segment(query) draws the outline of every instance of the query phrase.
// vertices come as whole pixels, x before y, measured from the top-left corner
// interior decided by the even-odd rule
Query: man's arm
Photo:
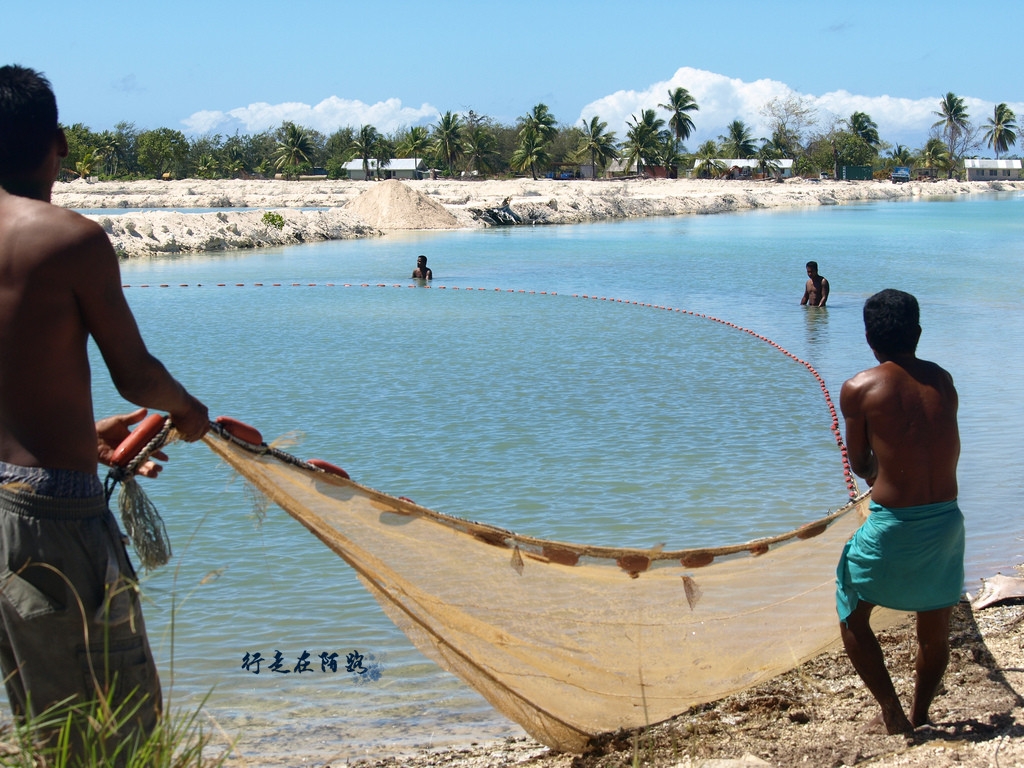
[[[867,419],[863,409],[863,402],[866,384],[863,373],[843,383],[840,395],[840,408],[845,420],[846,432],[846,445],[851,469],[859,476],[863,477],[869,486],[873,485],[878,473],[877,458],[871,446]]]
[[[825,307],[827,299],[829,295],[829,284],[828,279],[822,278],[821,291],[821,297],[818,306]]]
[[[799,305],[807,305],[809,298],[809,290],[805,285],[805,290],[803,294],[802,298]]]
[[[144,407],[168,412],[174,424],[186,441],[198,440],[209,428],[207,408],[188,393],[185,389],[147,349],[122,291],[117,257],[103,230],[93,223],[83,220],[84,235],[79,241],[76,253],[68,260],[76,271],[73,284],[85,327],[95,340],[119,393],[129,401]]]

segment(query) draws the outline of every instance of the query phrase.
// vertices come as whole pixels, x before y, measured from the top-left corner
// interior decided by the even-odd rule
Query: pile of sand
[[[452,229],[460,226],[456,218],[439,203],[397,180],[387,180],[376,184],[345,206],[348,212],[360,218],[370,226],[382,230]]]

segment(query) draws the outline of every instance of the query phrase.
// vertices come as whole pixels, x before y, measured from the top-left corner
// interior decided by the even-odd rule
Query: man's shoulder
[[[42,201],[6,195],[0,202],[0,215],[4,216],[7,233],[18,233],[20,239],[27,235],[34,247],[56,252],[72,248],[109,245],[106,234],[98,223],[74,211]]]

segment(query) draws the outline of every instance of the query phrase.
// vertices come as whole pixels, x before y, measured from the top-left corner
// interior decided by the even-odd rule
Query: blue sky
[[[767,135],[760,109],[770,98],[798,94],[818,108],[823,121],[861,110],[872,115],[884,140],[922,146],[941,98],[949,90],[965,98],[972,121],[984,125],[995,103],[1008,102],[1024,122],[1023,55],[1017,40],[1024,26],[1024,1],[1008,0],[977,14],[960,0],[831,2],[827,0],[735,0],[724,5],[698,0],[616,2],[564,0],[513,0],[509,2],[348,0],[195,0],[126,2],[53,0],[43,5],[9,0],[0,25],[0,61],[34,67],[48,74],[58,95],[62,121],[106,130],[123,119],[142,129],[171,126],[188,134],[250,132],[276,127],[286,118],[329,134],[339,126],[370,123],[386,133],[400,126],[435,123],[439,112],[471,110],[509,124],[542,101],[563,125],[597,114],[622,136],[629,116],[666,100],[669,87],[686,86],[701,107],[689,146],[721,135],[732,118],[744,119],[758,136]]]

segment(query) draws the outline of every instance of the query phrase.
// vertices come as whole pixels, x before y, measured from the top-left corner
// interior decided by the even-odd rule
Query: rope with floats
[[[122,522],[135,547],[144,568],[151,569],[165,564],[171,556],[171,546],[161,517],[135,479],[135,473],[154,453],[177,438],[169,417],[154,413],[143,420],[115,450],[105,485],[108,503],[116,485],[121,486],[118,502]],[[840,453],[846,486],[850,499],[856,499],[860,494],[841,432],[837,411],[824,379],[812,365],[765,336],[753,330],[712,315],[661,305],[588,294],[565,294],[577,299],[625,304],[683,314],[717,323],[763,342],[807,369],[819,385],[831,418],[830,428]],[[210,422],[211,431],[253,452],[272,456],[280,461],[312,471],[336,475],[349,480],[349,475],[344,469],[323,459],[302,459],[266,443],[256,428],[228,416],[221,416]],[[494,289],[437,285],[370,283],[256,283],[179,284],[178,287],[322,287],[433,288],[437,290],[459,290],[558,296],[558,292],[517,289]],[[123,288],[171,288],[171,284],[140,284],[136,286],[125,284]]]
[[[771,346],[808,370],[819,384],[831,418],[830,428],[840,452],[844,478],[849,497],[854,500],[861,494],[849,462],[848,451],[844,442],[835,405],[823,377],[809,362],[798,357],[774,341],[753,330],[707,314],[666,306],[588,294],[567,294],[578,299],[606,301],[674,312],[708,320],[747,334]],[[278,287],[379,288],[422,288],[438,290],[458,290],[557,296],[559,292],[518,289],[481,288],[411,283],[389,283],[279,282],[229,283],[219,282],[210,284],[198,283],[180,283],[175,287]],[[150,284],[145,283],[136,285],[126,284],[121,288],[171,288],[171,283]]]

